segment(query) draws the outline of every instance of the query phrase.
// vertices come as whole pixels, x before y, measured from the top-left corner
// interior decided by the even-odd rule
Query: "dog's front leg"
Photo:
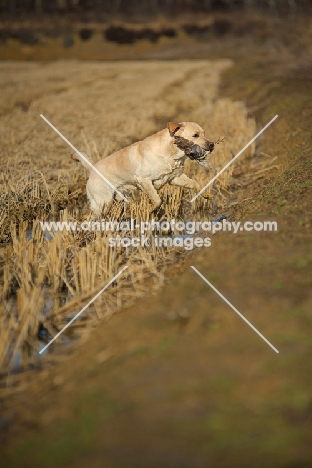
[[[171,185],[174,185],[190,189],[200,190],[200,188],[197,182],[191,179],[185,174],[181,174],[181,175],[174,177],[170,182]]]
[[[151,180],[142,178],[136,177],[136,182],[139,187],[144,192],[147,194],[152,203],[152,206],[151,213],[157,209],[161,204],[162,201],[160,197],[155,189]]]
[[[179,186],[184,188],[193,189],[197,191],[198,193],[201,189],[201,188],[197,182],[190,178],[185,174],[181,174],[170,181],[170,184],[173,185]],[[212,198],[212,195],[207,193],[208,194],[200,194],[205,198]]]
[[[167,176],[169,175],[162,177],[164,178],[158,179],[153,181],[153,185],[156,190],[158,190],[164,186],[168,181],[169,177]]]

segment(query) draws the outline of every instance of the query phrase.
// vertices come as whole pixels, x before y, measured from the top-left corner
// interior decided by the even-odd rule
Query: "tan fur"
[[[139,188],[147,194],[152,204],[151,213],[161,205],[161,199],[157,191],[166,183],[199,191],[200,189],[197,183],[184,174],[184,162],[186,157],[183,151],[174,145],[174,136],[181,136],[192,141],[208,151],[211,142],[205,138],[204,131],[197,123],[191,122],[174,123],[169,121],[166,128],[157,133],[116,152],[94,164],[97,169],[119,191],[124,186],[133,186]],[[91,208],[94,213],[100,215],[103,209],[109,207],[114,197],[114,189],[101,178],[99,174],[88,165],[79,154],[74,153],[71,159],[78,160],[89,170],[90,174],[86,189]],[[83,153],[86,158],[91,162],[90,158]]]

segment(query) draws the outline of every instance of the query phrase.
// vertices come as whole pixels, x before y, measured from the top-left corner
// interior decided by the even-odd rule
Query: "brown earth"
[[[226,43],[214,55],[235,59],[235,66],[225,73],[221,93],[246,102],[259,127],[264,125],[277,113],[279,117],[258,141],[257,152],[277,157],[278,177],[260,177],[244,189],[245,200],[230,211],[233,218],[247,220],[277,220],[278,232],[221,233],[213,237],[211,249],[194,251],[187,263],[168,274],[167,285],[156,295],[140,301],[90,331],[89,337],[72,351],[71,355],[48,371],[33,372],[27,390],[11,397],[7,403],[2,424],[7,432],[1,452],[4,467],[70,466],[81,467],[211,467],[309,467],[312,459],[311,334],[312,321],[311,186],[311,78],[310,57],[297,54],[293,47],[245,44],[240,52]],[[278,355],[263,341],[190,269],[194,266],[246,316],[278,350]],[[192,50],[176,49],[176,55],[196,56],[196,46],[192,45]],[[198,57],[203,58],[205,47],[198,45]]]

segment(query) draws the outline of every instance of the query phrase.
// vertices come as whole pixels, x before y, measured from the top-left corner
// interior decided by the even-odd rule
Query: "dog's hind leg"
[[[113,200],[114,191],[109,189],[92,191],[91,192],[90,188],[87,183],[86,189],[87,195],[90,205],[91,210],[93,211],[95,215],[101,215],[103,211],[107,212]]]

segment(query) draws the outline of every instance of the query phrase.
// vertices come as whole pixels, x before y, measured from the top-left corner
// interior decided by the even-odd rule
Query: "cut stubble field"
[[[165,127],[168,120],[196,121],[204,128],[209,139],[216,140],[220,134],[225,135],[225,142],[217,147],[209,158],[212,170],[207,170],[190,160],[186,162],[186,170],[202,187],[255,135],[255,121],[248,117],[243,103],[218,98],[219,75],[231,65],[230,60],[198,61],[131,63],[101,63],[58,62],[51,64],[2,64],[0,69],[2,86],[7,91],[2,98],[1,131],[1,209],[0,216],[2,296],[0,362],[4,370],[37,363],[40,344],[37,336],[47,341],[54,336],[79,308],[92,298],[125,264],[132,268],[119,279],[117,287],[109,289],[86,313],[93,312],[93,318],[109,318],[114,311],[146,293],[151,288],[141,283],[149,276],[155,289],[161,284],[164,269],[184,256],[183,249],[176,252],[169,248],[111,248],[108,242],[109,232],[54,232],[50,237],[43,233],[39,222],[48,220],[79,221],[90,219],[85,191],[86,171],[70,159],[71,148],[39,117],[42,112],[72,144],[89,155],[96,161]],[[209,219],[229,201],[230,192],[233,192],[233,164],[210,189],[212,200],[200,198],[192,205],[188,202],[196,193],[167,185],[160,191],[164,203],[158,213],[150,215],[148,198],[141,192],[129,193],[129,203],[116,201],[105,216],[108,221],[119,221],[129,218],[146,221],[153,217],[157,219],[193,219],[194,215]],[[244,168],[244,176],[248,178],[269,162],[266,157],[256,163],[252,157],[256,145],[252,144],[241,157],[236,166]],[[84,328],[78,320],[67,331],[72,335],[74,330]],[[132,233],[122,231],[124,237]]]

